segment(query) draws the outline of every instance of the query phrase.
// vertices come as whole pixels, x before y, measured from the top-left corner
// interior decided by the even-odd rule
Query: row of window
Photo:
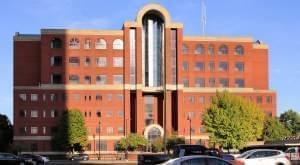
[[[206,69],[205,64],[206,63],[197,61],[198,62],[194,62],[194,70],[197,71],[205,71]],[[218,71],[227,71],[229,70],[229,66],[228,62],[224,61],[220,61],[218,67]],[[235,62],[234,66],[235,70],[236,71],[240,72],[244,72],[245,68],[244,62]],[[209,71],[215,71],[215,62],[208,62],[207,69]],[[189,69],[189,63],[187,61],[183,61],[182,66],[182,70],[184,71],[188,71]]]
[[[194,81],[194,87],[217,87],[216,79],[214,78],[209,78],[208,80],[204,80],[206,79],[201,77],[196,77]],[[229,78],[219,78],[219,79],[218,83],[219,87],[229,87]],[[238,78],[234,80],[235,86],[237,88],[244,88],[245,86],[245,80],[241,78]],[[184,87],[190,87],[190,80],[187,78],[183,78],[182,81]]]
[[[93,49],[91,48],[100,49],[107,49],[107,44],[106,40],[100,38],[96,39],[95,43],[93,43],[91,39],[86,38],[83,42],[83,48],[86,49]],[[71,49],[79,49],[81,48],[81,44],[80,40],[76,37],[72,37],[68,42],[68,47]],[[63,48],[63,41],[59,38],[55,38],[51,40],[50,48]],[[115,39],[112,44],[113,49],[118,50],[122,50],[123,48],[123,40],[119,39]]]
[[[192,49],[194,54],[199,55],[206,54],[206,50],[204,46],[201,44],[197,44],[195,48],[193,49]],[[229,52],[228,46],[224,44],[218,47],[218,54],[221,55],[227,55]],[[234,54],[237,55],[244,55],[244,47],[240,45],[237,45],[234,49]],[[210,55],[214,55],[215,53],[215,46],[212,44],[210,44],[207,48],[207,54]],[[192,53],[187,45],[188,44],[183,44],[182,50],[183,54],[187,54]]]
[[[107,57],[98,57],[95,59],[95,63],[97,67],[107,67],[108,62]],[[61,66],[63,65],[63,61],[62,56],[52,56],[50,62],[51,62],[51,66]],[[75,67],[79,67],[81,62],[80,61],[80,57],[75,57],[75,56],[73,57],[69,57],[68,60],[68,64],[71,66]],[[123,57],[113,57],[112,66],[115,67],[123,67]],[[83,59],[84,66],[89,67],[87,66],[92,66],[92,58],[87,56]]]
[[[206,104],[206,100],[209,103],[211,103],[213,96],[210,96],[206,98],[205,96],[185,96],[185,102],[189,104],[193,104],[197,103],[202,104]],[[256,103],[261,104],[263,103],[272,104],[272,96],[257,96],[256,95],[255,100],[253,100],[253,97],[251,96],[248,97],[244,96],[244,98],[248,99],[252,100],[251,101],[256,101]]]
[[[93,97],[97,101],[102,101],[103,99],[103,97],[105,97],[105,101],[112,101],[114,97],[118,101],[123,101],[124,97],[123,98],[123,94],[101,94],[99,93],[94,96],[90,95],[71,94],[68,95],[63,93],[63,94],[52,93],[50,94],[31,94],[21,93],[20,95],[19,93],[19,98],[21,101],[25,101],[29,100],[35,102],[39,100],[39,96],[41,101],[46,101],[48,100],[52,102],[57,101],[65,101],[68,99],[69,95],[71,99],[75,101],[80,101],[82,97],[86,101],[91,101]],[[30,98],[30,99],[28,98],[29,96]]]

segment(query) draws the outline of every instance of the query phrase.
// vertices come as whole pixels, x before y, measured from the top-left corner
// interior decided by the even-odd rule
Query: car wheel
[[[275,165],[284,165],[284,163],[278,163]]]

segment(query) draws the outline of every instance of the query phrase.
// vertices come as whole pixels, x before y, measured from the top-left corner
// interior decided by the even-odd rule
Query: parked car
[[[89,160],[89,158],[88,154],[76,154],[78,155],[74,155],[69,159],[73,161],[78,160]]]
[[[288,148],[285,152],[287,157],[291,160],[295,161],[299,161],[300,159],[300,147],[292,147]]]
[[[173,149],[173,158],[184,157],[182,156],[198,155],[202,155],[215,154],[213,153],[209,153],[207,148],[205,146],[199,145],[187,145],[182,144],[175,146]],[[211,155],[209,156],[213,156],[215,155]]]
[[[9,153],[0,153],[0,164],[3,165],[25,165],[25,161],[21,158],[13,154]]]
[[[279,150],[265,149],[253,149],[255,150],[250,150],[245,152],[240,155],[234,160],[234,164],[253,165],[290,165],[290,162],[288,158],[286,157],[285,153]]]
[[[44,156],[33,154],[21,154],[20,157],[25,160],[26,164],[30,164],[41,165],[47,164],[45,163],[49,162],[49,158]]]
[[[163,165],[232,165],[231,163],[217,157],[202,155],[196,155],[192,156],[186,156],[173,159],[170,160],[162,164]]]

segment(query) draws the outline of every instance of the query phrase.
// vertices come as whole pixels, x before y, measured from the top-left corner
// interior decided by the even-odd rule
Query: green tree
[[[3,152],[8,150],[13,141],[13,127],[7,116],[5,115],[0,114],[0,153],[1,151]]]
[[[267,118],[265,122],[264,135],[264,140],[267,141],[272,141],[281,140],[283,138],[291,135],[291,133],[285,126],[280,123],[278,119],[269,117],[270,118]]]
[[[54,149],[58,150],[69,151],[80,151],[84,150],[88,143],[87,134],[87,130],[85,126],[85,123],[84,118],[81,112],[77,109],[73,109],[66,111],[61,117],[59,124],[57,128],[58,128],[54,135],[53,140],[53,145]]]
[[[213,98],[212,103],[206,110],[203,116],[203,123],[206,129],[209,134],[211,143],[218,144],[226,148],[235,148],[239,149],[246,145],[247,142],[255,140],[262,137],[263,130],[264,126],[264,118],[265,116],[262,110],[255,104],[241,97],[232,95],[226,91],[224,92],[217,92],[216,96]]]
[[[296,112],[291,109],[287,110],[289,111],[283,113],[283,114],[280,115],[280,121],[283,122],[285,127],[288,128],[289,131],[294,135],[300,134],[300,114]]]
[[[125,138],[123,138],[118,142],[116,146],[116,150],[121,151],[130,150],[128,151],[142,150],[146,147],[148,143],[144,136],[136,134],[131,134]]]
[[[173,135],[169,137],[168,136],[166,144],[166,148],[168,151],[169,154],[170,150],[172,150],[174,147],[175,146],[179,144],[185,144],[185,140],[184,137],[178,137],[177,135]]]
[[[159,152],[163,151],[164,147],[163,138],[157,138],[153,140],[151,144],[152,150],[154,152]]]

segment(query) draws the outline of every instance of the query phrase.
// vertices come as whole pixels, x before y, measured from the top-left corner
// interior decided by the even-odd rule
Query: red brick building
[[[269,115],[276,116],[276,92],[269,89],[268,58],[268,46],[251,38],[225,37],[183,36],[183,27],[181,23],[173,22],[167,10],[158,4],[149,4],[140,9],[135,20],[124,22],[122,30],[82,30],[60,29],[42,29],[41,34],[33,35],[15,33],[14,39],[14,140],[28,150],[51,151],[50,141],[52,133],[61,115],[65,110],[75,108],[80,109],[85,118],[89,134],[88,138],[90,142],[89,151],[98,151],[99,130],[101,141],[101,151],[112,151],[116,141],[130,133],[142,134],[151,139],[156,136],[170,135],[173,131],[189,140],[189,126],[188,115],[192,121],[192,139],[195,144],[201,140],[207,140],[208,136],[201,125],[201,115],[217,91],[227,90],[232,93],[249,99],[258,104]],[[97,117],[97,112],[101,112],[101,117]],[[98,123],[100,119],[101,123],[100,130]],[[164,121],[164,105],[166,114]]]

